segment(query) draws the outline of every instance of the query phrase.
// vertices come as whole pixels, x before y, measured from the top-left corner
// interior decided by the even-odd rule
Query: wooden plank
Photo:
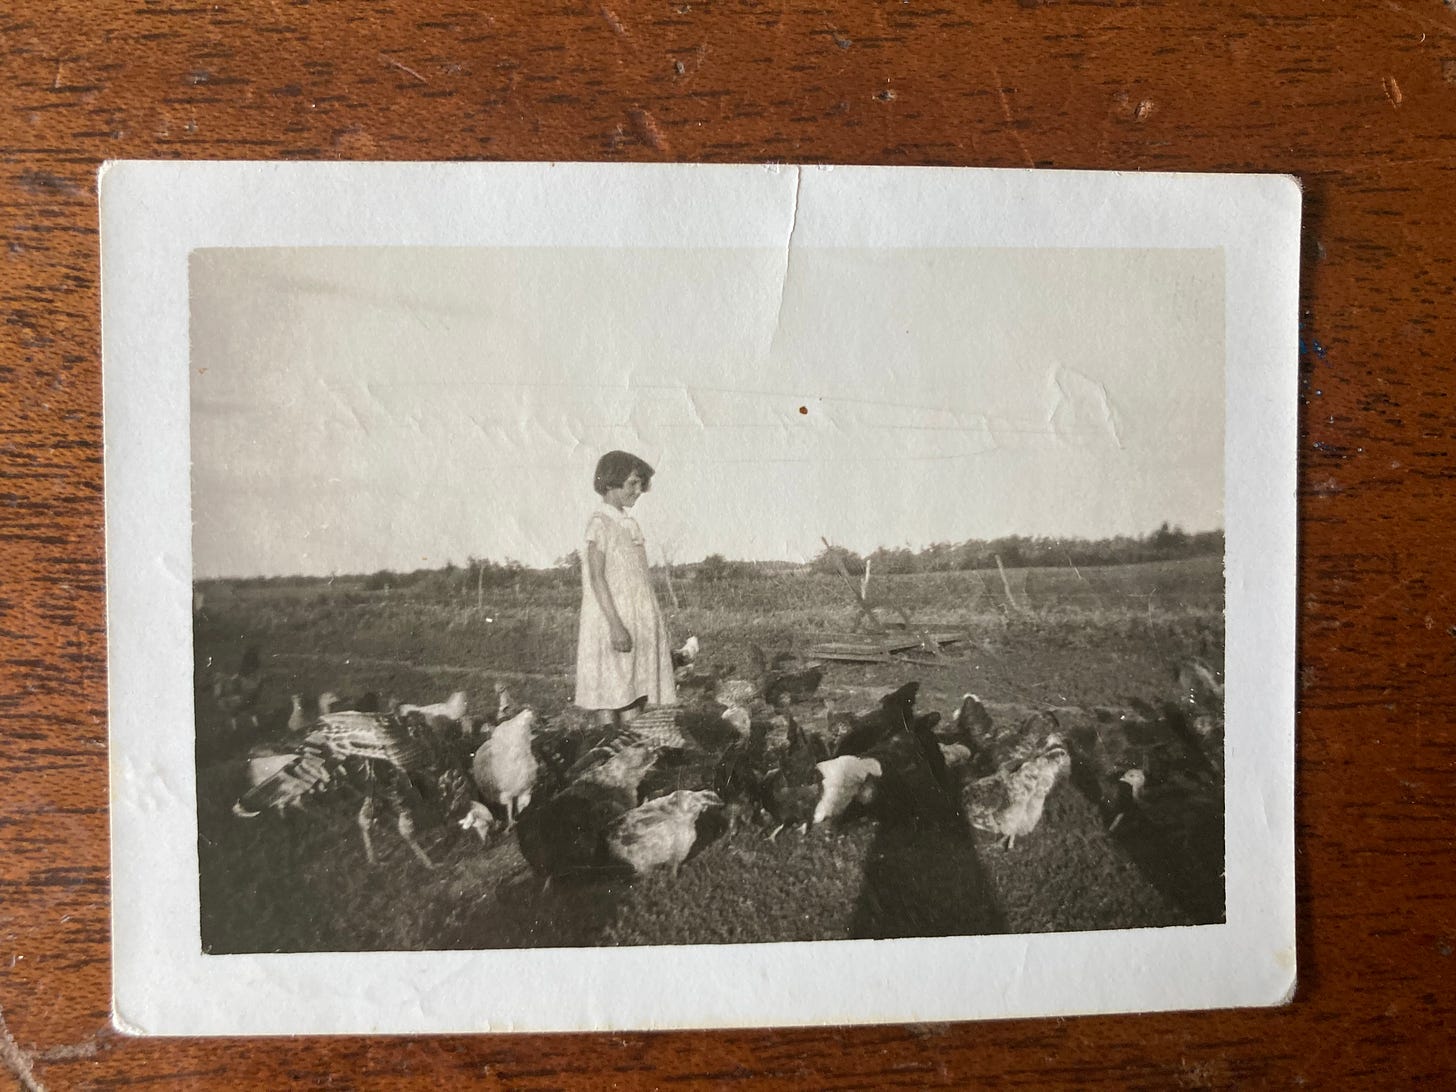
[[[805,655],[818,659],[868,659],[877,660],[893,654],[925,648],[920,639],[911,636],[879,638],[868,635],[860,640],[823,642],[807,649]],[[939,633],[931,635],[940,646],[949,645],[965,641],[967,635],[955,633]]]

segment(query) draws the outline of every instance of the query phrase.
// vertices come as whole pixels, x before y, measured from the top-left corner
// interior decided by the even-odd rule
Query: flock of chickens
[[[463,691],[436,705],[383,707],[376,696],[321,695],[313,717],[295,695],[286,733],[253,749],[243,761],[246,786],[231,809],[241,819],[352,800],[367,857],[374,863],[373,827],[390,813],[400,836],[424,866],[435,865],[420,837],[433,830],[474,831],[485,844],[512,834],[531,870],[548,879],[679,869],[699,845],[716,834],[755,826],[776,839],[782,831],[850,823],[860,818],[966,827],[996,835],[1007,850],[1038,827],[1048,797],[1099,744],[1097,732],[1046,709],[998,724],[976,695],[966,694],[953,714],[916,711],[919,683],[907,682],[864,710],[816,712],[808,724],[798,720],[823,680],[823,666],[755,652],[755,670],[741,674],[698,671],[696,638],[675,653],[682,705],[615,729],[555,728],[498,684],[493,716],[469,715]],[[1155,719],[1183,740],[1177,775],[1221,782],[1221,685],[1208,666],[1195,662],[1178,669],[1183,702],[1101,715]],[[1143,807],[1149,788],[1149,769],[1131,765],[1116,777],[1094,778],[1094,792],[1110,832]],[[233,676],[212,683],[219,710],[233,723],[247,708],[231,699],[252,684]],[[656,770],[657,794],[643,800],[643,784]],[[665,712],[674,732],[654,732]],[[256,653],[242,665],[256,674]]]

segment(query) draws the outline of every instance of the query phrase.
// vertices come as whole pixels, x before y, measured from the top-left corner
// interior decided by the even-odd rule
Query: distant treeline
[[[935,543],[921,549],[881,548],[867,555],[841,549],[824,549],[808,563],[734,561],[715,553],[697,562],[672,564],[673,579],[713,582],[812,573],[837,573],[841,563],[851,576],[861,576],[868,564],[873,576],[992,569],[999,563],[1008,568],[1109,566],[1224,554],[1224,531],[1189,533],[1166,523],[1147,535],[1096,539],[1008,536],[992,540],[973,539],[958,543]],[[579,580],[580,555],[574,550],[547,569],[530,568],[515,560],[470,559],[463,565],[448,563],[442,568],[398,572],[390,570],[330,578],[306,576],[258,577],[226,581],[237,587],[313,587],[327,582],[368,591],[409,588],[417,594],[450,598],[488,590],[561,587]]]
[[[863,557],[848,551],[833,551],[840,554],[852,574],[862,573],[867,560],[874,574],[899,574],[994,569],[998,558],[1004,567],[1108,566],[1224,553],[1224,534],[1222,530],[1190,534],[1166,522],[1146,536],[1122,536],[1097,540],[1016,536],[1008,536],[992,540],[970,540],[960,543],[936,543],[919,550],[881,548]],[[830,551],[824,549],[810,565],[818,571],[838,571]]]

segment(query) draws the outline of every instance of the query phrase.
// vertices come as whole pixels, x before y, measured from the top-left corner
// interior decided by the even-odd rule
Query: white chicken
[[[467,694],[463,691],[456,691],[444,702],[427,705],[419,705],[401,704],[397,710],[397,715],[402,718],[413,712],[429,718],[441,717],[453,721],[459,721],[467,711]]]
[[[939,747],[947,770],[954,771],[969,766],[973,756],[970,748],[963,743],[940,743]]]
[[[688,637],[680,648],[672,651],[671,656],[672,664],[675,669],[686,667],[694,663],[700,651],[700,642],[696,635]]]
[[[301,732],[313,722],[306,714],[303,707],[303,694],[294,692],[291,696],[292,708],[287,723],[288,732],[295,733]]]
[[[470,801],[465,815],[457,821],[461,830],[474,831],[482,843],[488,841],[490,837],[500,829],[501,825],[489,808],[477,801]]]
[[[490,737],[477,749],[472,762],[472,775],[487,803],[493,803],[506,809],[508,828],[514,826],[518,816],[529,805],[539,768],[539,763],[532,749],[532,732],[536,719],[534,711],[527,708],[494,728]]]
[[[816,763],[822,779],[822,788],[813,815],[813,823],[817,825],[828,820],[839,819],[851,803],[869,804],[875,793],[876,782],[883,774],[881,763],[876,759],[850,755],[844,755]]]

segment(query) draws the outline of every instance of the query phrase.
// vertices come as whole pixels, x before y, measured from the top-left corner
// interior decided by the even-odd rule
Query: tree
[[[1165,520],[1160,526],[1150,537],[1150,545],[1155,553],[1160,556],[1178,553],[1182,551],[1186,545],[1188,537],[1181,527],[1171,526]]]
[[[851,575],[861,575],[864,570],[864,559],[855,552],[839,548],[826,548],[811,560],[810,567],[815,573],[836,574],[840,571],[836,561],[836,556]]]
[[[732,573],[733,565],[722,554],[714,553],[705,557],[698,567],[697,578],[707,582],[717,582],[727,579]]]

